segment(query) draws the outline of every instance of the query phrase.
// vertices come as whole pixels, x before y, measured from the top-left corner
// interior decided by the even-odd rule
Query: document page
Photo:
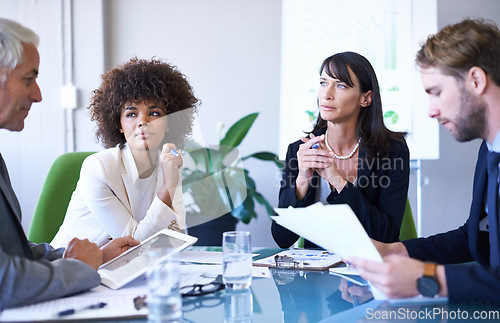
[[[87,292],[73,296],[16,308],[3,310],[0,314],[0,322],[26,322],[87,319],[104,318],[143,317],[147,317],[147,308],[143,308],[139,310],[135,308],[133,300],[136,296],[141,296],[147,293],[145,284],[143,282],[142,286],[128,288],[121,290],[111,290],[103,286],[99,286]],[[74,314],[61,317],[57,316],[59,312],[71,309],[82,309],[88,306],[102,303],[106,303],[105,307],[97,309],[79,311]]]
[[[180,253],[180,261],[184,263],[208,264],[222,264],[223,262],[222,251],[207,251],[189,250],[185,250]],[[253,253],[252,256],[253,258],[259,254]]]
[[[324,205],[318,202],[308,207],[300,208],[275,208],[275,211],[280,215],[272,217],[276,222],[299,235],[323,248],[332,252],[344,259],[355,256],[379,262],[383,262],[382,258],[353,211],[347,204],[329,205]],[[377,289],[372,286],[371,290],[375,299],[386,299],[387,297]]]
[[[275,211],[280,215],[272,217],[277,223],[283,226],[327,250],[332,251],[343,259],[354,256],[380,262],[382,262],[382,258],[351,208],[347,204],[331,205],[324,205],[319,202],[308,207],[302,208],[275,208]]]
[[[183,262],[189,263],[212,264],[222,264],[222,252],[214,251],[205,251],[187,250],[180,253],[180,261]]]
[[[327,251],[321,250],[293,249],[278,252],[277,256],[287,257],[293,261],[291,268],[298,268],[316,270],[323,270],[341,262],[341,260],[339,256]],[[253,262],[254,266],[276,267],[275,255],[270,256]]]

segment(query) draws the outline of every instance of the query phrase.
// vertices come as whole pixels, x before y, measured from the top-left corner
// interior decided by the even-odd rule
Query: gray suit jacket
[[[97,286],[100,282],[100,277],[95,270],[83,262],[72,259],[61,259],[64,249],[53,249],[49,244],[35,244],[28,241],[21,226],[21,211],[19,203],[12,188],[5,162],[0,153],[0,309],[30,304],[60,297],[85,290]]]

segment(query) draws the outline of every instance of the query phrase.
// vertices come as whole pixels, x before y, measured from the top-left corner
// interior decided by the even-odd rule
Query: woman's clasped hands
[[[311,132],[310,138],[302,137],[301,139],[304,143],[300,145],[297,154],[299,171],[296,183],[296,191],[299,198],[303,198],[307,192],[308,186],[312,178],[315,171],[323,178],[330,183],[330,187],[341,191],[345,184],[345,179],[341,174],[334,160],[334,153],[326,148],[325,139],[325,135],[315,136]]]

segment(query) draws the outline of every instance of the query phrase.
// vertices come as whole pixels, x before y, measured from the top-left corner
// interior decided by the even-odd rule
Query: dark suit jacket
[[[100,276],[95,270],[83,262],[72,259],[60,259],[64,250],[63,248],[55,250],[47,244],[35,244],[28,242],[21,225],[21,210],[17,199],[11,185],[10,179],[3,159],[0,154],[0,298],[0,309],[29,304],[60,297],[97,286],[100,282]]]
[[[479,231],[479,221],[486,216],[485,205],[487,190],[487,166],[486,161],[488,149],[484,141],[480,148],[474,176],[473,197],[469,218],[464,225],[455,230],[425,238],[408,240],[404,243],[411,257],[425,261],[430,261],[445,265],[446,278],[450,302],[474,302],[481,303],[485,302],[500,303],[500,268],[490,268],[490,245],[488,232]],[[450,265],[460,263],[470,262],[475,260],[478,264],[472,264]]]
[[[377,158],[370,160],[366,159],[367,152],[360,147],[358,162],[358,176],[357,187],[349,182],[340,193],[332,192],[327,198],[328,204],[348,204],[357,216],[370,237],[379,241],[388,242],[398,241],[402,221],[406,204],[409,181],[409,151],[405,142],[393,142],[392,147],[387,157]],[[290,207],[304,207],[316,203],[316,190],[320,185],[320,176],[315,172],[311,181],[307,195],[300,202],[295,195],[295,184],[298,173],[298,167],[297,152],[302,141],[299,140],[289,145],[279,195],[279,202],[278,207],[283,208]],[[298,235],[290,231],[273,221],[272,226],[272,235],[277,244],[283,248],[288,248],[298,239]],[[306,241],[305,247],[315,247],[312,243]],[[325,131],[314,134],[321,135]]]

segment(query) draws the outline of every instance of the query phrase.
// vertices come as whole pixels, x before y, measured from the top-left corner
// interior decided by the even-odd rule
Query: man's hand
[[[399,242],[391,243],[383,243],[372,239],[372,241],[375,246],[382,257],[385,257],[391,255],[398,255],[406,257],[410,257],[407,250],[403,243]]]
[[[68,245],[63,255],[63,258],[70,258],[79,260],[86,263],[93,268],[97,270],[103,262],[103,252],[99,249],[95,243],[91,243],[88,239],[81,240],[77,238],[73,238]]]
[[[103,254],[103,263],[104,263],[114,258],[123,252],[139,244],[139,242],[130,236],[123,237],[117,238],[104,245],[101,249]]]
[[[348,260],[359,272],[363,278],[369,281],[386,295],[390,298],[397,298],[410,297],[418,295],[417,284],[417,280],[423,276],[425,263],[411,258],[398,255],[391,255],[384,258],[384,262],[382,263],[359,258],[353,258]]]

